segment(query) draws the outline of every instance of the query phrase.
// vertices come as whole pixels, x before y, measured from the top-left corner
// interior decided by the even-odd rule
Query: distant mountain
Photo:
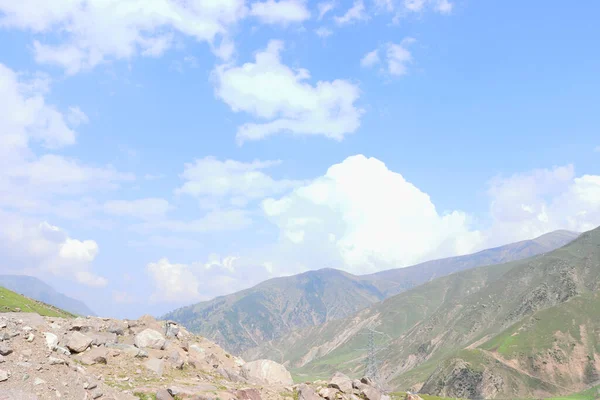
[[[418,390],[427,394],[464,398],[539,398],[581,391],[600,384],[600,227],[582,235],[567,245],[552,252],[513,262],[471,269],[436,279],[375,304],[346,318],[297,331],[248,352],[247,359],[267,357],[286,364],[300,380],[327,377],[339,370],[354,376],[363,375],[369,328],[380,332],[375,336],[380,375],[392,388]]]
[[[25,296],[48,304],[77,315],[88,316],[95,316],[95,313],[86,306],[83,302],[69,297],[57,291],[47,284],[39,279],[34,277],[22,275],[0,275],[0,285],[14,292],[16,292]]]
[[[325,322],[345,317],[382,300],[439,277],[470,268],[521,259],[553,250],[575,239],[579,234],[565,231],[556,231],[532,240],[519,242],[469,255],[427,262],[411,267],[390,270],[363,276],[357,276],[334,269],[324,269],[287,277],[272,279],[246,290],[176,310],[161,318],[177,321],[193,331],[214,340],[227,350],[239,354],[297,329],[318,325]]]

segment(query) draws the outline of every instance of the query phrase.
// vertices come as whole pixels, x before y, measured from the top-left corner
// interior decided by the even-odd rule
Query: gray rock
[[[103,393],[99,391],[94,391],[91,395],[92,399],[97,399],[102,397],[103,395]]]
[[[353,386],[352,381],[349,377],[342,373],[336,372],[332,378],[328,386],[337,389],[346,394],[352,393]]]
[[[257,389],[240,389],[242,390],[237,390],[235,393],[237,399],[240,400],[262,400],[260,393]]]
[[[136,335],[134,341],[136,347],[141,348],[149,348],[161,350],[165,347],[166,341],[162,334],[154,330],[150,329],[145,329]]]
[[[184,361],[180,355],[178,351],[174,351],[170,354],[169,359],[169,361],[175,369],[183,369],[184,365]]]
[[[361,395],[367,400],[381,400],[381,396],[382,396],[381,392],[375,388],[371,386],[367,386],[360,390]]]
[[[78,360],[85,365],[107,364],[108,350],[105,348],[97,347],[99,348],[94,348],[88,351],[77,356]]]
[[[44,332],[46,342],[48,349],[52,351],[53,350],[57,347],[58,343],[58,336],[53,333],[48,332]]]
[[[145,367],[153,372],[159,376],[162,376],[164,369],[164,361],[156,358],[151,358],[145,362],[144,365]]]
[[[309,386],[305,384],[301,384],[298,388],[298,400],[320,400],[320,396]]]
[[[67,348],[76,353],[80,353],[86,350],[92,343],[93,339],[86,335],[76,331],[71,334],[67,343]]]
[[[108,332],[113,333],[119,336],[123,336],[127,328],[125,324],[125,323],[118,321],[113,321],[110,325],[108,329]]]
[[[0,370],[0,382],[2,382],[8,380],[10,376],[10,373],[8,371],[4,370]]]
[[[52,365],[63,365],[66,363],[65,360],[58,358],[53,357],[49,357],[48,360],[51,366]]]
[[[12,353],[13,351],[10,345],[6,343],[0,343],[0,355],[5,356],[6,356]]]
[[[160,389],[162,390],[157,391],[156,396],[156,400],[174,400],[174,398],[169,391],[165,389]]]
[[[323,388],[319,391],[318,395],[328,400],[335,400],[336,398],[337,393],[339,393],[338,389],[332,388]]]
[[[270,360],[257,360],[244,364],[241,368],[241,375],[248,380],[255,380],[263,383],[270,384],[293,385],[293,380],[289,371],[282,365]]]
[[[34,383],[35,387],[36,386],[42,385],[46,383],[47,382],[40,378],[35,378]]]
[[[71,352],[67,349],[63,347],[57,346],[56,346],[54,350],[58,353],[66,356],[70,356],[71,354]]]
[[[180,330],[178,325],[175,322],[169,321],[166,324],[166,337],[169,338],[174,338],[178,335]]]

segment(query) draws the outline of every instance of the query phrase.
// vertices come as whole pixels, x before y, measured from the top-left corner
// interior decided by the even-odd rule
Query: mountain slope
[[[36,313],[43,316],[69,318],[75,317],[73,315],[60,309],[26,297],[0,286],[0,315],[4,312],[27,312]]]
[[[39,279],[34,277],[22,275],[0,275],[0,285],[10,290],[31,298],[59,308],[74,314],[85,316],[95,316],[94,312],[89,309],[83,302],[69,297],[63,294],[58,292],[50,286]]]
[[[469,393],[484,397],[505,396],[512,397],[535,396],[579,391],[591,384],[600,368],[599,343],[600,322],[597,315],[600,304],[595,303],[600,291],[600,228],[584,234],[569,244],[555,251],[516,262],[467,270],[437,279],[386,300],[347,318],[293,333],[247,354],[248,358],[269,355],[293,368],[297,375],[304,378],[326,376],[339,369],[357,377],[363,372],[366,341],[366,326],[373,327],[384,334],[375,338],[382,350],[378,353],[382,377],[395,387],[422,386],[433,393],[462,397]],[[583,362],[569,365],[571,359]]]
[[[229,351],[239,354],[267,341],[278,338],[293,330],[316,325],[348,316],[372,304],[438,277],[471,268],[521,259],[553,250],[575,239],[579,234],[566,231],[556,231],[537,238],[479,252],[474,254],[427,262],[411,267],[391,270],[363,276],[357,276],[331,269],[326,269],[288,277],[273,279],[246,290],[176,310],[162,317],[177,321],[192,330],[214,340]]]

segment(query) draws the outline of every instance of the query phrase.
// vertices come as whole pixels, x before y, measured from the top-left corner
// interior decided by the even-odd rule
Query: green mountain
[[[374,334],[381,378],[391,386],[400,389],[411,388],[435,395],[466,398],[519,398],[544,397],[582,391],[599,384],[600,358],[600,228],[586,233],[562,248],[524,260],[467,270],[433,280],[374,305],[349,317],[295,332],[247,353],[246,358],[268,357],[286,364],[299,379],[328,377],[337,369],[357,377],[363,373],[369,328],[382,333]]]
[[[176,310],[162,317],[180,322],[191,330],[214,340],[227,350],[239,354],[271,340],[279,338],[294,330],[319,325],[325,322],[343,318],[380,301],[438,277],[471,268],[521,259],[553,250],[575,239],[579,234],[566,231],[556,231],[537,238],[482,251],[474,254],[426,262],[412,267],[391,270],[369,275],[357,276],[333,269],[324,269],[293,276],[273,279],[246,290]]]
[[[0,286],[0,314],[6,312],[25,312],[36,313],[43,316],[73,318],[74,315],[55,307],[26,297]]]
[[[69,297],[57,291],[47,284],[39,279],[34,277],[22,275],[0,275],[0,285],[10,290],[21,294],[28,297],[45,303],[77,315],[88,316],[95,316],[95,313],[86,306],[83,302]]]

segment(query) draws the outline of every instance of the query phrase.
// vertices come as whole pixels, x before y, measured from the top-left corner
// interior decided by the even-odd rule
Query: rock
[[[141,348],[151,348],[161,350],[165,347],[166,341],[162,334],[154,330],[150,329],[146,329],[136,335],[134,343],[136,347]]]
[[[236,383],[242,383],[247,382],[247,380],[239,374],[233,370],[228,368],[218,368],[216,372],[220,374],[222,376],[227,380]]]
[[[169,338],[174,338],[178,335],[180,330],[178,324],[174,322],[170,321],[167,321],[166,326],[166,337]]]
[[[177,351],[173,351],[170,355],[169,357],[169,361],[174,368],[179,369],[183,369],[184,365],[184,361],[183,359]]]
[[[42,385],[46,383],[47,382],[42,379],[38,377],[34,379],[34,385],[37,386]]]
[[[92,343],[93,339],[88,336],[77,331],[76,331],[71,334],[67,343],[67,348],[76,353],[80,353],[86,350]]]
[[[270,360],[257,360],[244,364],[241,368],[241,374],[245,379],[254,380],[268,384],[293,385],[293,380],[289,371],[282,365]]]
[[[374,383],[372,379],[368,377],[364,377],[361,379],[361,383],[371,386],[374,386]]]
[[[21,353],[25,358],[28,358],[32,356],[33,355],[33,351],[30,349],[24,349],[26,350],[22,350]]]
[[[156,374],[160,376],[162,376],[164,369],[164,361],[161,360],[156,358],[151,358],[143,364],[148,369],[152,371]]]
[[[103,395],[103,393],[99,391],[94,391],[91,396],[93,400],[94,399],[97,399],[102,397]]]
[[[63,347],[57,346],[56,346],[54,350],[58,353],[66,356],[70,356],[71,354],[71,352],[67,349]]]
[[[174,400],[174,398],[169,391],[165,389],[160,389],[156,394],[156,400]]]
[[[336,372],[332,378],[328,386],[339,390],[344,393],[348,394],[352,393],[353,386],[352,381],[349,377],[344,374],[340,372]]]
[[[7,326],[7,320],[4,318],[0,318],[0,329],[6,328]]]
[[[410,393],[407,393],[404,399],[407,400],[423,400],[419,395]]]
[[[33,342],[34,338],[35,340],[35,335],[31,333],[30,332],[26,338],[26,341],[29,342]]]
[[[58,339],[57,335],[54,334],[49,332],[44,332],[46,342],[48,349],[52,351],[57,347],[58,343]]]
[[[108,328],[108,332],[111,333],[115,334],[119,336],[123,336],[127,328],[125,324],[125,323],[118,321],[113,321]]]
[[[65,360],[58,358],[53,357],[49,357],[49,361],[50,365],[63,365],[66,363]]]
[[[94,348],[84,353],[81,354],[76,358],[80,361],[85,365],[107,364],[108,350],[105,348],[97,347],[99,348]]]
[[[97,383],[93,382],[85,382],[83,386],[85,390],[91,390],[97,388]]]
[[[6,356],[12,353],[13,351],[10,345],[5,343],[0,343],[0,355],[5,356]]]
[[[92,332],[86,334],[91,338],[92,338],[92,345],[101,346],[101,345],[105,345],[108,343],[117,343],[117,336],[115,333],[103,332],[99,332],[91,333]]]
[[[10,376],[10,373],[8,371],[4,370],[0,370],[0,382],[2,382],[8,380]]]
[[[237,390],[235,393],[236,398],[240,400],[262,400],[260,393],[257,389],[244,389],[240,390]]]
[[[298,388],[298,400],[320,400],[320,398],[318,394],[309,386],[305,384],[301,384]]]
[[[332,388],[323,388],[319,391],[318,395],[322,397],[329,400],[335,400],[336,398],[337,393],[339,393],[338,389]]]
[[[360,390],[361,395],[367,400],[381,400],[381,396],[382,396],[381,392],[375,388],[371,386],[366,386]]]

